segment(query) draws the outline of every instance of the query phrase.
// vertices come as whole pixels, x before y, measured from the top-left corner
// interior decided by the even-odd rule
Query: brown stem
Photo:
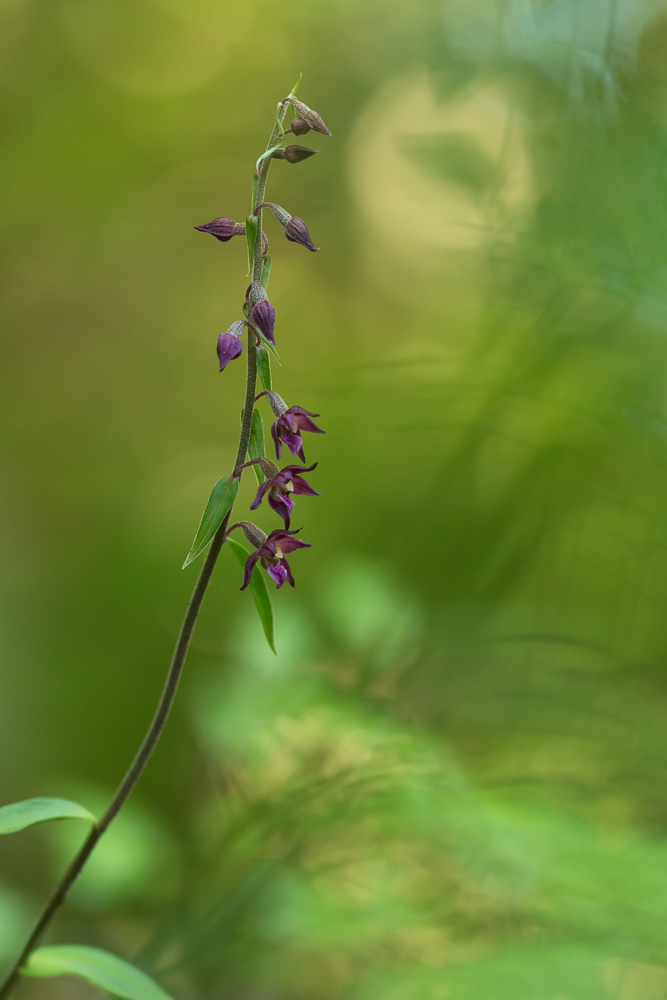
[[[0,1000],[8,996],[15,985],[22,969],[61,906],[101,837],[123,806],[136,786],[157,745],[171,711],[187,656],[194,628],[224,541],[231,509],[215,534],[186,611],[164,687],[154,717],[134,759],[101,819],[95,824],[51,896],[18,958],[12,967],[0,989]],[[246,457],[250,438],[257,379],[256,349],[249,339],[247,350],[247,382],[241,430],[235,464],[235,469],[242,465]],[[260,281],[262,265],[261,217],[253,257],[253,280]],[[253,209],[260,203],[264,193],[270,162],[268,157],[262,164]],[[280,130],[276,124],[267,148],[274,145]]]

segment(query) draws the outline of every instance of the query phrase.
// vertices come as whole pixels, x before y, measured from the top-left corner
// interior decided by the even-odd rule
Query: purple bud
[[[293,134],[298,136],[306,134],[311,130],[311,127],[305,119],[301,117],[296,117],[292,122],[290,129],[289,129]]]
[[[251,320],[266,338],[268,340],[275,345],[274,331],[276,311],[269,301],[265,300],[258,303],[253,309],[250,316]]]
[[[288,240],[299,243],[312,252],[316,252],[320,249],[315,247],[309,233],[304,221],[298,217],[294,217],[285,225],[285,234]]]
[[[220,371],[224,370],[228,363],[237,358],[242,353],[243,345],[240,336],[245,325],[243,321],[235,321],[229,329],[229,330],[219,335],[217,341],[217,352],[220,364]]]
[[[332,134],[323,121],[319,114],[311,109],[305,104],[290,96],[286,100],[290,102],[296,110],[300,119],[305,121],[312,129],[322,134],[330,136]],[[294,133],[298,135],[304,133]]]
[[[211,221],[210,223],[200,226],[194,226],[195,229],[212,235],[217,239],[223,242],[227,242],[235,235],[237,235],[237,225],[233,219],[228,217],[221,217]],[[245,232],[245,227],[241,225],[241,231]]]
[[[290,163],[297,163],[307,159],[319,151],[293,144],[286,147],[283,151],[283,158]]]

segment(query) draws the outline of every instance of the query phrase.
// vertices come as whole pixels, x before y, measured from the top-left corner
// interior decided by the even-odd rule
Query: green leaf
[[[281,133],[281,137],[284,138],[285,136],[285,130],[282,123],[280,116],[281,111],[283,106],[283,101],[277,103],[276,110],[276,123]]]
[[[33,952],[22,971],[24,975],[36,977],[47,977],[63,975],[74,975],[87,981],[118,1000],[172,1000],[172,998],[144,973],[116,956],[104,950],[87,946],[61,945],[40,948]]]
[[[40,823],[53,820],[74,818],[86,820],[95,824],[97,818],[77,802],[58,798],[33,798],[8,805],[0,808],[0,835],[14,833]]]
[[[265,336],[259,328],[253,325],[253,328],[259,337],[262,343],[274,356],[280,365],[280,358],[275,347]]]
[[[256,565],[253,572],[250,586],[258,613],[268,644],[272,651],[276,653],[274,642],[274,620],[272,604],[266,581],[260,567]],[[240,542],[230,538],[227,542],[243,567],[250,553]]]
[[[198,557],[212,539],[226,515],[234,504],[239,488],[239,480],[228,475],[220,478],[214,486],[204,512],[192,547],[183,565],[184,569]]]
[[[257,204],[257,192],[259,179],[257,173],[254,173],[252,180],[252,204],[253,212],[256,208]]]
[[[264,160],[272,156],[273,153],[281,147],[281,142],[271,147],[264,152],[258,159],[256,163],[256,170],[259,171],[260,170],[260,166]]]
[[[265,455],[265,443],[263,422],[261,414],[258,409],[254,409],[253,414],[251,428],[251,432],[248,449],[248,455],[251,460]],[[259,465],[255,464],[253,468],[259,484],[264,481],[265,477]]]
[[[268,256],[264,258],[261,277],[261,283],[264,289],[266,290],[268,283],[272,266],[272,258]]]
[[[251,214],[246,220],[246,236],[248,252],[249,267],[248,274],[251,274],[253,269],[255,247],[258,229],[258,218]]]
[[[291,91],[289,96],[295,96],[298,88],[302,80],[303,73],[301,72],[296,82]]]
[[[256,355],[257,367],[264,390],[271,390],[272,386],[270,360],[267,349],[262,346],[256,347]]]

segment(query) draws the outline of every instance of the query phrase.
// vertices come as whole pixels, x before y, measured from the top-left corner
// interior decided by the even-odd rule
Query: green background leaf
[[[259,617],[268,643],[273,652],[276,653],[274,641],[274,618],[272,604],[266,581],[259,566],[256,566],[251,579],[251,589]],[[227,542],[243,567],[250,553],[240,542],[230,538]]]
[[[53,820],[64,819],[84,819],[92,823],[96,823],[96,817],[78,803],[69,800],[57,798],[34,798],[10,804],[0,808],[0,835],[17,832],[37,824]]]
[[[64,945],[40,948],[33,953],[23,971],[24,976],[45,977],[64,975],[74,975],[86,980],[118,1000],[173,1000],[170,996],[143,972],[116,956],[103,950],[86,946]]]
[[[184,569],[193,561],[194,561],[212,539],[224,518],[233,505],[239,488],[239,480],[228,475],[220,478],[214,486],[204,512],[192,547],[183,565]]]
[[[259,410],[255,408],[253,412],[250,441],[249,440],[248,455],[251,460],[266,455],[263,421]],[[258,463],[252,467],[255,473],[258,483],[264,482],[265,477]]]

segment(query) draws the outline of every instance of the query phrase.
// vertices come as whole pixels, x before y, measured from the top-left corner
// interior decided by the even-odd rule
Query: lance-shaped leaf
[[[248,455],[249,459],[254,459],[265,456],[265,443],[263,422],[261,414],[258,409],[254,409],[253,414],[251,428],[251,432],[248,449]],[[258,462],[252,467],[254,471],[259,485],[264,481],[265,477]]]
[[[252,273],[253,267],[255,246],[258,230],[258,220],[257,216],[251,215],[246,219],[246,234],[248,253],[249,266],[248,270],[248,274]]]
[[[258,159],[256,163],[256,171],[260,171],[261,164],[265,159],[270,158],[275,151],[279,149],[281,144],[278,143],[265,151]]]
[[[259,328],[253,324],[253,329],[259,337],[262,343],[275,357],[279,364],[281,363],[280,358],[277,351],[275,347],[262,332]]]
[[[170,996],[143,972],[109,952],[88,946],[62,945],[39,948],[33,952],[22,971],[25,976],[42,977],[73,975],[89,982],[117,1000],[173,1000]]]
[[[255,566],[252,577],[250,587],[266,639],[272,651],[276,653],[274,642],[274,619],[271,599],[264,576],[259,566]],[[244,566],[251,553],[240,543],[229,537],[228,543],[241,565]]]
[[[262,346],[256,347],[256,357],[257,367],[264,390],[270,390],[272,387],[270,360],[267,349]]]
[[[95,823],[97,818],[77,802],[58,798],[33,798],[3,806],[0,810],[0,835],[13,833],[47,821],[65,819],[82,819]]]
[[[214,486],[204,512],[192,547],[183,565],[184,569],[199,556],[212,539],[225,517],[232,507],[236,498],[239,487],[239,480],[228,475],[220,478]]]
[[[272,258],[269,256],[264,258],[261,277],[261,281],[262,287],[266,290],[268,283],[272,266]]]

